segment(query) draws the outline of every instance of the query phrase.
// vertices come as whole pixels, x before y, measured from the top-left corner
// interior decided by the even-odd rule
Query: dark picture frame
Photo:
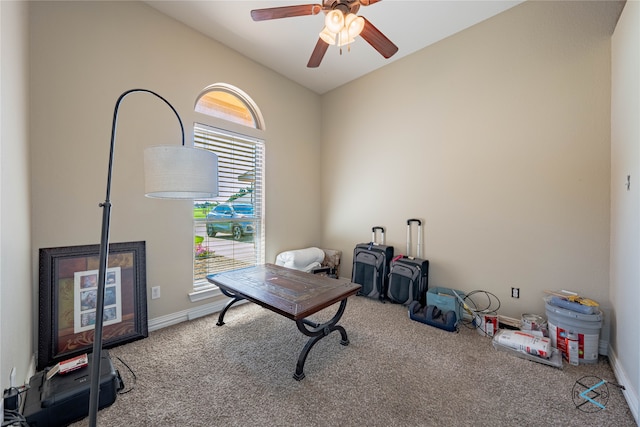
[[[92,245],[45,248],[39,249],[39,310],[37,370],[42,370],[60,361],[92,351],[94,335],[96,282],[99,265],[99,244]],[[106,275],[105,302],[103,337],[103,348],[110,348],[147,337],[148,333],[146,282],[146,246],[145,241],[110,243]]]

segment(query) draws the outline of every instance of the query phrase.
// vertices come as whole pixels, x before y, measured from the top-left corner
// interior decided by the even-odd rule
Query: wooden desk
[[[310,338],[302,350],[299,356],[294,377],[298,381],[304,378],[304,363],[311,348],[321,339],[335,330],[341,334],[341,344],[346,346],[349,342],[345,329],[337,324],[344,312],[348,297],[356,294],[361,286],[347,281],[294,270],[271,264],[258,266],[207,276],[208,281],[218,286],[224,294],[232,298],[219,315],[217,326],[224,326],[224,317],[228,309],[237,302],[245,299],[295,321],[299,330]],[[320,324],[310,321],[308,317],[338,302],[340,306],[334,316],[327,322]]]

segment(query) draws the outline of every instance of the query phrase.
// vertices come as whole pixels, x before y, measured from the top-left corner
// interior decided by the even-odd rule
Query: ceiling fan
[[[321,11],[325,13],[325,26],[320,33],[319,38],[309,60],[307,67],[314,68],[319,66],[329,46],[334,45],[342,46],[350,44],[359,35],[384,57],[388,58],[392,56],[398,51],[398,47],[392,42],[369,21],[365,18],[356,15],[361,5],[368,6],[382,0],[322,0],[322,4],[309,4],[257,9],[251,11],[251,16],[254,21],[259,21],[310,15],[318,15]]]

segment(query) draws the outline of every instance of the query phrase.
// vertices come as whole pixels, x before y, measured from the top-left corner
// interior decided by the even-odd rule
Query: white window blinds
[[[208,201],[195,201],[195,206],[207,206],[208,213],[202,218],[194,220],[195,249],[194,254],[194,290],[209,286],[206,275],[264,263],[264,143],[258,140],[199,124],[194,125],[194,146],[200,148],[212,151],[218,155],[219,185],[219,197]]]

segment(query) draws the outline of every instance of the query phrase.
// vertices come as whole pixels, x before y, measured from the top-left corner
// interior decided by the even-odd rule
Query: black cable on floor
[[[486,314],[496,315],[501,305],[499,298],[490,292],[482,290],[475,290],[470,292],[463,297],[463,300],[466,306],[465,309],[471,312],[472,318],[473,319],[459,322],[469,329],[475,329],[487,336],[486,331],[483,331],[481,327],[481,322],[476,321],[480,316]],[[484,302],[484,298],[481,297],[486,297],[486,305]],[[471,298],[475,295],[475,299]],[[479,299],[478,295],[482,295]],[[482,301],[478,301],[480,298]]]
[[[26,422],[26,418],[17,410],[4,410],[4,420],[2,424],[2,427],[14,426],[29,427],[28,423]]]
[[[127,368],[131,375],[133,379],[133,384],[128,389],[124,389],[124,385],[122,390],[118,391],[118,394],[122,395],[131,392],[135,387],[135,385],[137,381],[137,377],[131,367],[119,357],[116,356],[116,357],[120,363],[121,363]]]

